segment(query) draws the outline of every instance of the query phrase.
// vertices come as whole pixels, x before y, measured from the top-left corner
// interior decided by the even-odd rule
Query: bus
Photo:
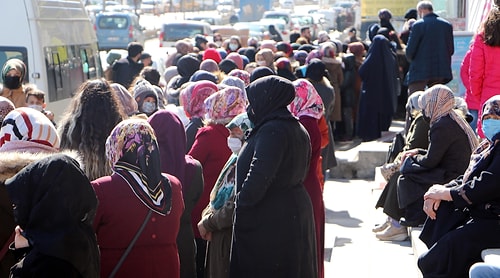
[[[62,115],[78,87],[87,80],[102,77],[103,73],[98,48],[96,35],[88,15],[81,0],[18,0],[14,1],[3,1],[0,11],[0,24],[4,27],[0,29],[0,68],[8,59],[15,58],[23,60],[27,67],[27,72],[24,83],[34,84],[38,88],[46,93],[47,110],[54,112],[57,121]]]

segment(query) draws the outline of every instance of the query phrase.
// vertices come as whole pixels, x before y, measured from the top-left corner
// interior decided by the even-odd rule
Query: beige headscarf
[[[458,114],[453,109],[455,106],[455,99],[453,93],[449,87],[441,84],[437,84],[426,90],[419,98],[418,102],[420,107],[426,116],[430,117],[430,126],[431,126],[442,117],[448,115],[461,127],[466,134],[472,151],[478,146],[478,140],[476,135],[467,122]]]

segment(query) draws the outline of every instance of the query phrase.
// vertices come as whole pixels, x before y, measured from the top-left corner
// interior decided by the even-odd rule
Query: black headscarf
[[[219,68],[226,74],[230,74],[228,73],[235,69],[239,69],[238,68],[235,62],[229,59],[224,59],[219,63]]]
[[[190,55],[185,55],[181,57],[177,63],[177,67],[178,73],[181,77],[177,81],[174,87],[174,89],[180,88],[184,83],[188,82],[191,76],[198,70],[200,65],[200,61],[194,57]]]
[[[249,102],[247,109],[248,118],[255,124],[254,130],[257,130],[259,125],[268,120],[274,118],[284,118],[295,119],[287,108],[287,106],[295,99],[295,89],[292,82],[284,78],[274,75],[273,75],[260,78],[247,87],[247,94]]]
[[[43,254],[61,259],[73,265],[83,277],[99,277],[99,254],[96,237],[92,227],[97,205],[97,199],[88,179],[80,168],[78,162],[64,154],[57,154],[30,164],[11,178],[5,181],[5,185],[14,206],[14,214],[16,222],[24,231],[24,235],[32,247]]]
[[[326,76],[326,67],[324,63],[319,59],[315,58],[313,58],[307,67],[306,72],[306,78],[308,78],[314,81],[318,82],[322,81],[324,76]]]
[[[252,72],[250,76],[250,82],[252,82],[260,78],[271,75],[275,75],[276,73],[272,70],[269,68],[264,66],[260,66],[260,67],[255,68]]]

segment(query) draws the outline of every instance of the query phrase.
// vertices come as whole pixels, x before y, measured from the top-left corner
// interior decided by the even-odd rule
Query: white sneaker
[[[390,224],[390,221],[388,220],[387,219],[384,223],[376,225],[372,230],[372,232],[376,233],[381,232],[388,228]]]
[[[395,227],[391,225],[388,226],[390,227],[383,231],[376,233],[376,237],[380,240],[385,241],[405,241],[408,237],[408,232],[406,227],[402,226],[398,228]]]

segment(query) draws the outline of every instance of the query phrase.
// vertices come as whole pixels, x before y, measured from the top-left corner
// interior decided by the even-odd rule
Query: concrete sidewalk
[[[416,278],[420,276],[415,260],[410,240],[399,242],[387,242],[379,241],[371,230],[376,224],[384,222],[386,218],[381,209],[376,210],[374,206],[382,190],[379,185],[369,180],[355,180],[331,179],[326,182],[324,190],[324,198],[326,213],[325,252],[325,277],[355,277],[388,278],[395,277]]]

